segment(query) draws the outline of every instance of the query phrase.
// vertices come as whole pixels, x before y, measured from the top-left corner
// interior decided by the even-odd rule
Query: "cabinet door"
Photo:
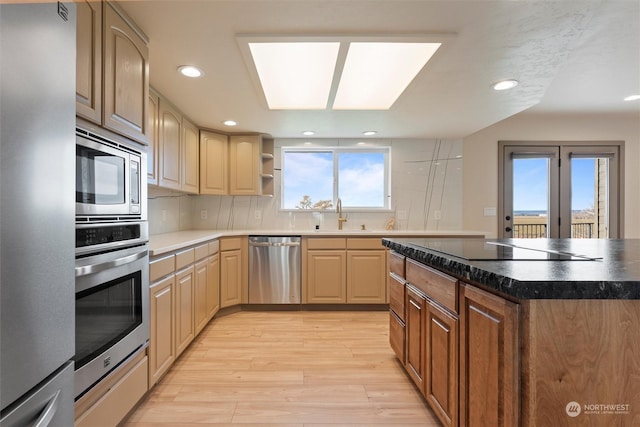
[[[159,153],[158,166],[158,185],[164,188],[177,190],[181,190],[181,168],[180,170],[181,158],[180,142],[181,134],[181,114],[163,99],[160,99],[159,118]]]
[[[220,304],[221,308],[227,307],[240,304],[242,296],[241,292],[242,284],[242,253],[240,249],[221,252],[220,271]]]
[[[343,250],[307,250],[307,303],[346,303],[346,252]]]
[[[499,297],[490,294],[470,285],[461,285],[460,295],[460,426],[510,427],[519,425],[518,341],[518,329],[517,324],[518,306]]]
[[[425,397],[443,425],[449,427],[458,425],[458,318],[433,303],[429,302],[427,306],[426,321],[426,372]]]
[[[181,155],[182,153],[182,176],[181,187],[182,191],[189,193],[198,194],[199,188],[199,132],[197,127],[183,117],[182,126]]]
[[[390,345],[396,355],[404,366],[406,361],[405,356],[405,324],[398,317],[394,312],[390,310],[390,326],[389,333]]]
[[[374,304],[378,303],[383,305],[386,301],[386,250],[347,250],[347,303]]]
[[[229,193],[228,186],[228,179],[229,173],[228,169],[229,161],[229,157],[228,150],[229,146],[228,137],[225,135],[203,131],[200,135],[200,194],[217,195],[225,195]]]
[[[113,8],[111,4],[104,2],[104,95],[103,126],[147,145],[147,137],[149,81],[149,52],[146,42]]]
[[[159,97],[157,94],[150,91],[149,98],[148,118],[149,144],[147,148],[147,181],[149,185],[158,185],[158,168],[159,138]]]
[[[208,258],[208,263],[209,263],[207,271],[208,276],[207,280],[206,301],[206,307],[207,319],[209,320],[220,310],[220,261],[219,254],[216,253]]]
[[[195,264],[195,281],[194,304],[194,312],[195,332],[196,336],[202,330],[209,320],[207,317],[207,282],[209,277],[208,268],[208,259],[205,259]]]
[[[176,357],[180,355],[191,342],[194,338],[194,306],[193,301],[195,285],[195,270],[193,265],[176,273]]]
[[[260,164],[261,158],[260,135],[251,135],[249,136],[234,136],[230,137],[229,162],[229,169],[230,173],[229,182],[229,193],[233,195],[260,195]]]
[[[407,301],[405,305],[406,313],[406,338],[407,342],[406,363],[406,368],[409,374],[420,390],[424,393],[425,366],[426,334],[425,328],[426,308],[426,299],[420,294],[407,287],[406,297]]]
[[[102,114],[102,3],[98,1],[88,1],[84,0],[76,2],[77,9],[76,60],[76,114],[101,126]]]
[[[174,362],[176,357],[175,348],[175,276],[172,275],[151,285],[150,290],[150,329],[149,352],[149,388],[155,384],[158,380],[169,368]]]

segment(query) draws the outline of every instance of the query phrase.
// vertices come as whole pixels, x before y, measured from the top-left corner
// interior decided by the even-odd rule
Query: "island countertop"
[[[384,237],[383,245],[409,258],[437,269],[468,282],[480,285],[486,289],[508,297],[522,300],[531,299],[640,299],[640,239],[622,239],[618,240],[590,239],[475,239],[474,246],[485,243],[490,249],[497,246],[521,248],[528,254],[551,254],[534,260],[486,259],[492,256],[474,256],[473,252],[461,250],[469,239],[451,239],[443,240],[433,239]]]

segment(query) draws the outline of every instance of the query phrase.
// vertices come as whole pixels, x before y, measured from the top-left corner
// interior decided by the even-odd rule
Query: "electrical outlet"
[[[201,220],[206,220],[208,216],[208,211],[206,210],[201,210],[200,215]]]
[[[261,210],[255,210],[254,212],[254,216],[255,220],[261,220],[262,216],[262,214]]]
[[[434,210],[434,219],[437,220],[441,220],[441,212],[440,210],[436,210],[435,212]]]

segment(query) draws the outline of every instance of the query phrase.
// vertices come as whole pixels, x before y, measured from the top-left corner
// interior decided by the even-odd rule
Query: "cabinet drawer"
[[[405,286],[404,281],[400,281],[394,274],[391,274],[389,280],[389,286],[390,298],[389,305],[391,310],[403,321],[405,320]]]
[[[76,420],[75,427],[88,427],[117,425],[137,403],[147,391],[147,380],[148,360],[146,356],[138,363],[99,400],[80,417]]]
[[[396,355],[402,363],[404,365],[406,361],[405,356],[405,326],[404,322],[400,319],[392,312],[390,312],[389,336],[390,344],[392,348]]]
[[[346,238],[309,238],[307,244],[307,249],[346,249]]]
[[[242,238],[240,237],[237,237],[233,238],[225,238],[220,240],[220,250],[223,251],[234,250],[241,249],[242,243]]]
[[[195,258],[194,259],[195,252],[193,248],[191,248],[176,253],[176,270],[182,269],[184,267],[194,262]]]
[[[400,277],[405,279],[405,257],[393,251],[389,251],[390,256],[389,257],[390,271]]]
[[[173,254],[162,258],[154,259],[150,261],[149,276],[150,282],[154,282],[160,278],[172,273],[175,271],[175,257]]]
[[[406,262],[406,280],[414,286],[422,291],[430,298],[436,301],[453,312],[457,313],[458,287],[457,280],[452,277],[426,266],[409,259]]]
[[[209,254],[212,255],[219,252],[220,248],[220,242],[217,240],[213,241],[208,243],[209,247]]]
[[[347,238],[347,249],[385,249],[381,242],[381,238]]]
[[[195,260],[197,261],[202,259],[208,256],[209,254],[209,247],[208,243],[207,243],[194,247],[195,255]]]

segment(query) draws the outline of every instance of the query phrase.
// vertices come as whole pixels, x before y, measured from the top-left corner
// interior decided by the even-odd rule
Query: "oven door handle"
[[[143,251],[130,255],[106,262],[97,264],[93,264],[84,266],[75,267],[75,277],[83,276],[100,272],[109,269],[117,267],[131,263],[142,258],[146,256],[149,251],[145,249]]]

